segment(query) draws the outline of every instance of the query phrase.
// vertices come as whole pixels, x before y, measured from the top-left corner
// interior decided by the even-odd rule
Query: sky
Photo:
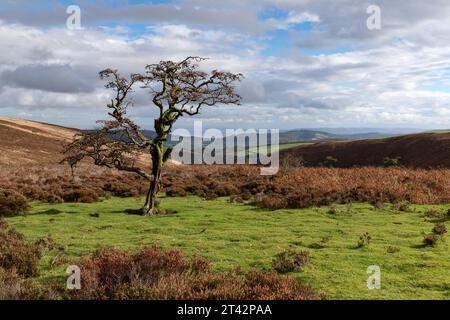
[[[216,69],[244,74],[245,78],[237,89],[243,98],[242,105],[208,107],[196,118],[182,117],[178,127],[189,127],[195,119],[203,121],[205,127],[286,129],[329,127],[334,128],[404,128],[437,129],[450,128],[450,2],[446,0],[370,0],[226,0],[170,0],[140,1],[136,0],[70,1],[50,1],[2,0],[0,6],[0,117],[23,118],[81,128],[94,128],[97,120],[106,119],[106,105],[112,96],[98,76],[99,71],[108,67],[117,69],[124,75],[144,71],[145,65],[165,60],[180,60],[191,55],[210,58],[200,65],[205,72]],[[144,128],[151,129],[156,110],[147,91],[136,90],[130,116]],[[80,9],[80,29],[67,27],[67,7],[76,4]],[[369,28],[367,21],[376,18],[367,8],[375,4],[380,10],[379,28]]]

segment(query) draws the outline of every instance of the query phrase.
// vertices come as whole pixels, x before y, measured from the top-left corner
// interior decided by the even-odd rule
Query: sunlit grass
[[[31,240],[50,235],[56,242],[65,245],[69,260],[86,256],[102,246],[113,246],[129,250],[134,250],[154,243],[164,247],[178,247],[188,254],[196,254],[209,258],[218,270],[227,270],[240,265],[245,270],[253,268],[269,270],[275,254],[290,247],[299,250],[308,250],[312,258],[312,266],[306,270],[292,275],[323,293],[329,298],[350,299],[450,299],[450,250],[447,243],[442,242],[435,248],[422,247],[423,236],[430,231],[439,219],[424,218],[423,212],[431,208],[444,211],[446,206],[412,206],[413,212],[400,212],[390,209],[376,210],[369,204],[339,205],[335,213],[330,213],[328,207],[306,209],[267,211],[243,204],[231,204],[225,199],[206,201],[196,197],[181,198],[165,198],[161,201],[164,207],[178,212],[166,216],[145,217],[125,214],[125,210],[140,208],[143,199],[129,198],[115,198],[92,204],[50,204],[34,203],[30,215],[11,218],[7,220]],[[56,253],[52,252],[44,256],[40,281],[65,281],[66,264],[53,269],[48,266]],[[371,265],[381,266],[382,290],[368,290],[366,286],[367,268]],[[356,245],[360,235],[367,231],[373,238],[368,247],[357,249]],[[389,246],[398,248],[400,252],[388,253]]]

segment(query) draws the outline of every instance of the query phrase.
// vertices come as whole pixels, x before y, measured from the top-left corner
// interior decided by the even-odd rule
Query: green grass
[[[351,206],[338,206],[337,214],[330,214],[327,207],[310,209],[266,211],[243,204],[229,204],[226,199],[206,201],[196,197],[162,199],[163,207],[177,210],[175,214],[163,216],[145,217],[125,214],[123,210],[140,207],[142,199],[127,198],[123,199],[116,198],[93,204],[50,204],[34,203],[30,215],[8,218],[9,222],[32,241],[48,235],[66,246],[66,254],[72,259],[86,256],[101,246],[113,246],[129,250],[136,250],[145,245],[156,244],[166,247],[179,247],[188,254],[196,254],[209,258],[218,270],[226,270],[240,265],[245,271],[254,268],[269,270],[275,254],[289,247],[310,252],[313,264],[306,271],[290,274],[332,299],[450,299],[450,249],[445,241],[434,248],[426,248],[421,245],[424,234],[430,232],[437,219],[424,218],[423,212],[431,208],[445,210],[445,206],[412,206],[414,212],[399,212],[391,210],[375,211],[370,204],[355,204]],[[43,260],[40,281],[65,281],[65,265],[50,269],[49,264],[54,253],[49,253]],[[368,290],[366,286],[367,275],[366,270],[369,265],[380,265],[382,290]],[[356,245],[360,235],[368,231],[372,237],[372,243],[367,247],[357,249]],[[388,246],[398,247],[400,251],[396,253],[387,253]],[[98,212],[99,218],[89,216]]]

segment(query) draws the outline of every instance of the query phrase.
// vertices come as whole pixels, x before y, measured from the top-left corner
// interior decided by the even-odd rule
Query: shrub
[[[266,195],[261,198],[260,201],[254,200],[257,201],[255,204],[260,207],[265,208],[272,210],[282,209],[288,207],[288,200],[284,197],[280,195]]]
[[[338,214],[339,211],[336,205],[331,205],[328,211],[327,212],[328,214],[332,214],[333,215]]]
[[[37,288],[28,280],[22,277],[13,270],[4,269],[0,267],[0,300],[23,300],[34,299],[38,298],[39,292]]]
[[[280,165],[281,167],[292,168],[296,168],[303,167],[305,164],[303,157],[294,155],[289,153],[289,154],[284,155],[280,160]]]
[[[166,195],[170,197],[185,197],[187,196],[187,192],[182,188],[178,187],[172,187],[166,191]]]
[[[435,210],[430,210],[425,212],[425,216],[429,218],[436,218],[441,217],[444,215],[440,212]]]
[[[39,269],[41,254],[41,249],[39,245],[26,242],[24,236],[8,226],[8,225],[4,220],[0,220],[0,267],[7,270],[15,270],[19,275],[27,277],[35,276],[39,273]]]
[[[128,183],[120,181],[114,181],[116,180],[106,183],[102,188],[102,190],[107,192],[113,195],[113,196],[122,197],[135,197],[141,195],[143,190],[137,185],[131,181]]]
[[[24,196],[17,192],[13,190],[7,189],[0,189],[0,216],[12,216],[20,214],[26,212],[29,208],[27,200]]]
[[[332,156],[326,156],[322,163],[324,167],[333,167],[338,163],[338,159]]]
[[[251,199],[252,198],[252,194],[249,192],[245,192],[241,194],[242,199],[245,201],[247,201]]]
[[[242,198],[242,197],[235,195],[231,195],[233,196],[230,196],[229,202],[232,203],[242,203],[245,201]]]
[[[446,224],[441,223],[437,223],[434,227],[433,229],[433,233],[437,235],[445,235],[443,234],[447,233],[447,229],[445,225]]]
[[[383,210],[387,207],[386,206],[383,202],[379,201],[374,201],[376,202],[373,202],[374,209],[377,210]]]
[[[432,234],[433,235],[428,235],[424,237],[423,241],[424,245],[429,246],[436,246],[437,243],[439,239],[439,236]]]
[[[277,175],[268,177],[260,175],[259,167],[254,166],[195,166],[167,167],[164,173],[163,192],[176,188],[183,189],[186,193],[203,197],[208,193],[238,195],[245,201],[259,194],[284,196],[286,206],[290,208],[301,208],[353,202],[388,203],[441,204],[450,202],[450,169],[416,169],[392,167],[386,168],[367,167],[344,169],[320,167],[288,168],[281,168]],[[30,200],[52,201],[55,195],[57,203],[65,198],[69,201],[79,201],[79,196],[75,197],[67,194],[81,185],[96,194],[89,201],[93,201],[101,197],[111,195],[125,196],[145,193],[149,183],[142,178],[130,174],[97,167],[93,170],[89,165],[76,168],[74,178],[66,166],[30,167],[26,170],[12,167],[1,167],[0,188],[10,189],[20,193]]]
[[[292,250],[287,250],[277,254],[273,260],[272,265],[273,269],[279,273],[283,273],[300,271],[306,266],[310,264],[310,257],[308,252],[304,251],[299,252]]]
[[[410,212],[411,210],[408,204],[408,203],[403,202],[401,203],[396,203],[398,202],[394,203],[393,208],[395,210],[397,210],[403,212]]]
[[[97,192],[95,190],[85,187],[74,187],[68,190],[67,190],[63,196],[64,201],[67,202],[74,202],[91,203],[96,202],[99,200],[99,196]]]
[[[399,156],[394,158],[386,157],[383,160],[384,167],[395,167],[400,165],[401,163],[401,156],[400,158]]]
[[[357,248],[360,248],[365,247],[369,245],[372,239],[371,235],[367,232],[365,232],[365,233],[361,235],[357,243]]]
[[[317,299],[322,297],[317,295],[308,287],[302,285],[293,279],[278,275],[274,273],[251,272],[239,277],[236,272],[218,273],[212,271],[209,261],[196,257],[190,260],[185,259],[180,251],[176,249],[163,250],[153,245],[134,254],[130,254],[120,250],[112,249],[103,249],[96,252],[92,258],[73,262],[81,268],[82,290],[76,290],[68,292],[69,297],[76,299],[182,299],[186,300],[225,299],[247,300],[254,299],[288,299],[292,300]]]
[[[46,202],[55,204],[58,203],[63,203],[64,201],[60,196],[56,195],[48,195],[45,199],[41,199],[46,201]]]
[[[388,246],[386,251],[389,253],[391,253],[391,254],[400,252],[400,248],[398,247],[392,246]]]

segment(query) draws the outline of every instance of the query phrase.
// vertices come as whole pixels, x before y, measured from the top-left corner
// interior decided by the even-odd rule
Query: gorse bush
[[[310,264],[310,257],[308,252],[304,251],[297,251],[289,249],[279,253],[276,255],[272,262],[273,269],[279,273],[283,273],[294,272],[299,271]]]
[[[0,189],[0,217],[3,216],[7,217],[8,216],[12,216],[20,214],[26,212],[29,208],[27,200],[24,196],[13,190],[7,189]]]
[[[314,299],[321,298],[308,287],[302,285],[292,278],[280,276],[274,273],[251,272],[241,276],[234,272],[220,273],[211,271],[211,265],[207,260],[196,257],[190,260],[185,259],[180,251],[175,249],[164,250],[154,246],[144,249],[134,254],[115,249],[102,249],[96,252],[93,257],[75,262],[81,269],[81,283],[82,289],[68,292],[69,298],[80,299],[240,299]]]

